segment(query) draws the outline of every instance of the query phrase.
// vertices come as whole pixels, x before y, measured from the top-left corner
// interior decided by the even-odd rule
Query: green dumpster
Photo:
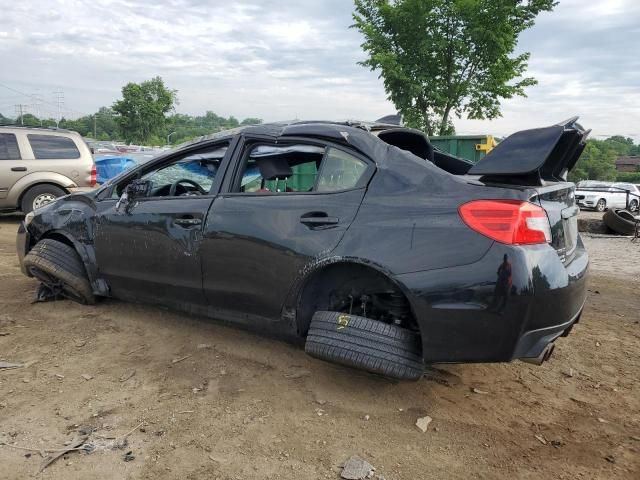
[[[466,136],[435,136],[429,137],[431,144],[438,149],[442,151],[450,154],[470,161],[476,163],[494,148],[498,144],[492,135],[468,135]]]

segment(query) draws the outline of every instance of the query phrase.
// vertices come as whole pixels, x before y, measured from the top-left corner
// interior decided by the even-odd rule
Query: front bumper
[[[591,200],[583,199],[578,199],[577,202],[578,206],[585,208],[595,208],[597,204],[597,200],[595,199]]]
[[[19,226],[16,239],[16,249],[19,262],[21,270],[24,275],[31,276],[27,270],[24,265],[24,258],[27,252],[30,245],[31,241],[30,235],[23,221],[22,221]]]
[[[495,243],[481,260],[471,264],[445,269],[397,275],[396,280],[404,287],[420,327],[425,362],[502,362],[522,358],[536,358],[544,351],[545,347],[562,335],[567,335],[579,318],[585,303],[588,265],[588,254],[579,240],[575,255],[569,263],[564,264],[554,249],[549,244],[517,247]],[[506,254],[512,270],[511,281],[508,286],[498,285],[497,271],[503,261]]]

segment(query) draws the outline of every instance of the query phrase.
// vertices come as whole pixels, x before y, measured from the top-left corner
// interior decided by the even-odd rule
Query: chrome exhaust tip
[[[541,353],[537,357],[531,358],[521,358],[520,360],[524,362],[533,364],[538,366],[548,360],[553,352],[555,347],[555,343],[551,343],[545,347]]]

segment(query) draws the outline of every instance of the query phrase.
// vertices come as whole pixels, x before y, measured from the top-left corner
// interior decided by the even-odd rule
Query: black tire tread
[[[83,264],[75,249],[61,242],[51,239],[44,239],[37,243],[24,258],[24,264],[26,268],[35,267],[67,284],[80,294],[85,304],[95,304],[95,298]]]
[[[339,312],[319,311],[313,317],[307,337],[305,351],[314,357],[401,380],[417,380],[423,375],[424,367],[421,352],[419,334],[398,326],[367,318],[351,315],[348,325],[339,330],[337,328],[337,317],[344,314]]]

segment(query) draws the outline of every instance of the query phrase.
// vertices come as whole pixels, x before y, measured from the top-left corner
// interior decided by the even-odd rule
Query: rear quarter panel
[[[493,244],[492,240],[473,231],[464,223],[458,213],[459,206],[475,198],[527,198],[527,192],[469,184],[463,177],[456,177],[411,156],[405,159],[401,158],[392,165],[380,165],[372,180],[358,214],[334,254],[363,258],[382,266],[386,270],[396,274],[452,267],[472,263],[482,257]]]

